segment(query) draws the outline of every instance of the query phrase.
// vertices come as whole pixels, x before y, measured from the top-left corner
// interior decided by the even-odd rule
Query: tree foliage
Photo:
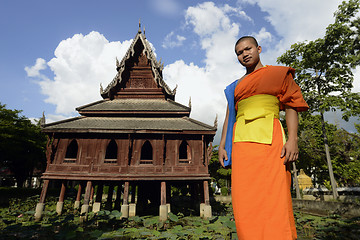
[[[228,187],[226,183],[230,183],[231,179],[231,168],[222,168],[218,160],[218,150],[216,147],[218,146],[215,146],[212,156],[209,163],[209,169],[210,177],[211,175],[213,181],[216,182],[218,187]]]
[[[338,197],[330,154],[325,121],[324,118],[324,112],[329,111],[341,110],[342,118],[348,122],[350,116],[358,116],[360,113],[360,94],[351,92],[353,85],[353,74],[352,70],[359,64],[359,47],[360,17],[356,16],[359,10],[359,0],[351,0],[342,2],[334,14],[335,21],[326,28],[325,36],[316,40],[307,42],[300,42],[292,45],[290,50],[286,51],[283,55],[278,58],[278,62],[294,67],[297,70],[296,81],[302,89],[305,99],[310,107],[309,113],[319,113],[320,117],[325,150],[332,189],[334,198]]]
[[[7,109],[5,105],[0,104],[0,167],[5,167],[9,168],[16,178],[17,184],[21,187],[27,178],[31,177],[35,168],[41,170],[45,169],[46,163],[45,153],[46,143],[46,136],[41,131],[40,126],[33,124],[30,120],[25,117],[20,115],[22,111]]]
[[[359,128],[357,133],[351,133],[332,124],[326,123],[325,126],[328,138],[334,171],[335,178],[340,186],[360,186],[360,135]],[[299,159],[297,162],[297,167],[304,170],[309,176],[314,176],[315,180],[315,183],[322,185],[329,181],[329,175],[327,169],[326,155],[324,147],[324,139],[322,135],[322,131],[320,115],[312,115],[308,113],[304,113],[300,119],[299,126]]]
[[[278,62],[288,65],[296,69],[296,80],[303,92],[305,98],[310,107],[310,112],[324,112],[332,110],[341,109],[343,120],[348,120],[350,116],[356,116],[360,114],[359,94],[350,92],[353,87],[353,68],[360,64],[360,46],[359,42],[360,24],[360,18],[356,17],[359,10],[359,0],[350,0],[347,2],[343,2],[334,14],[335,22],[327,27],[326,32],[324,37],[315,40],[296,43],[292,45],[290,50],[286,51],[283,55],[278,58]]]

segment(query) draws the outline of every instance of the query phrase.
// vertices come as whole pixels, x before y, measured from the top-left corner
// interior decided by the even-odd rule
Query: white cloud
[[[50,79],[46,77],[42,77],[38,70],[43,70],[44,60],[39,60],[33,67],[27,68],[28,76],[40,78],[38,82],[41,88],[42,93],[47,96],[46,102],[56,105],[56,113],[60,115],[69,116],[76,114],[75,109],[76,107],[101,99],[100,94],[100,88],[99,84],[101,83],[105,86],[111,81],[116,74],[116,70],[115,59],[117,55],[120,61],[125,54],[132,41],[116,42],[110,42],[101,34],[93,31],[86,35],[76,34],[72,37],[65,40],[61,41],[55,51],[55,57],[47,63],[54,74],[54,78]]]
[[[180,13],[181,9],[181,7],[177,1],[175,0],[156,0],[152,1],[149,1],[149,2],[156,11],[163,15],[170,16],[176,15]]]
[[[337,9],[338,5],[343,1],[339,0],[294,0],[290,1],[284,0],[274,0],[270,1],[266,0],[242,0],[242,5],[245,2],[252,4],[257,4],[260,8],[260,9],[268,14],[267,20],[274,28],[277,34],[282,39],[271,49],[264,49],[263,58],[270,60],[269,64],[275,64],[277,58],[288,49],[293,43],[320,38],[324,35],[327,26],[334,21],[333,14]]]
[[[253,35],[261,45],[264,45],[264,43],[269,42],[273,41],[272,40],[272,34],[266,30],[267,29],[263,27],[258,33],[253,33]]]
[[[172,31],[166,36],[162,45],[162,47],[166,49],[168,48],[172,48],[182,46],[184,41],[187,39],[183,36],[178,35],[174,36],[174,32]],[[173,39],[175,36],[175,40]]]
[[[225,30],[227,29],[231,29],[233,24],[229,23],[231,22],[229,16],[226,14],[232,14],[235,12],[239,13],[241,17],[245,18],[247,20],[251,21],[251,18],[247,16],[244,12],[236,8],[230,6],[226,4],[226,5],[218,7],[212,2],[205,2],[193,7],[189,7],[186,11],[185,20],[186,18],[186,23],[194,26],[194,32],[200,36],[208,36],[216,33],[217,30],[221,29]]]
[[[255,24],[253,20],[239,8],[227,5],[216,5],[212,2],[205,2],[194,6],[188,7],[185,13],[186,26],[191,29],[198,39],[198,43],[205,53],[203,60],[205,64],[202,68],[193,63],[187,64],[181,59],[164,67],[164,81],[172,88],[178,85],[176,101],[187,106],[190,96],[192,103],[192,110],[191,117],[209,124],[213,124],[216,114],[219,114],[219,125],[215,143],[219,142],[226,106],[226,102],[223,90],[227,85],[244,74],[244,69],[237,61],[234,51],[234,45],[242,28],[241,20],[248,24]],[[92,32],[87,35],[76,34],[72,37],[61,42],[55,51],[55,57],[47,63],[56,76],[52,79],[41,78],[39,82],[43,93],[47,96],[46,102],[56,105],[56,115],[49,115],[49,120],[57,120],[75,114],[74,108],[100,99],[99,88],[99,83],[103,82],[105,87],[115,75],[115,56],[119,56],[119,61],[127,50],[131,42],[110,42],[102,35],[96,32]],[[263,0],[253,0],[268,15],[267,19],[277,33],[270,32],[269,28],[262,27],[259,31],[253,34],[266,46],[262,54],[262,63],[267,64],[276,64],[276,58],[289,49],[290,45],[298,41],[311,40],[321,37],[324,33],[326,26],[333,21],[333,13],[341,1],[311,0],[296,0],[292,1],[280,0],[269,1]],[[164,40],[163,47],[180,46],[185,41],[185,37],[172,32]],[[39,76],[44,62],[40,62],[27,69],[28,75],[33,77]],[[356,70],[354,86],[360,86],[360,70]]]
[[[26,72],[29,77],[39,77],[41,76],[40,72],[41,70],[45,70],[47,67],[46,61],[44,59],[40,58],[39,57],[36,61],[35,65],[31,67],[26,66],[25,69]]]
[[[205,50],[204,67],[199,67],[193,63],[187,64],[180,60],[166,66],[163,72],[165,80],[172,87],[178,85],[176,101],[186,105],[191,97],[192,107],[191,117],[211,125],[214,123],[216,114],[219,118],[219,129],[222,129],[222,123],[226,110],[226,102],[223,90],[230,83],[244,74],[244,70],[237,61],[234,51],[234,43],[236,42],[239,31],[239,25],[232,22],[229,15],[234,13],[235,9],[228,6],[217,6],[211,2],[206,2],[193,7],[189,7],[186,11],[185,17],[187,26],[191,28],[198,37],[202,49]],[[219,141],[220,135],[218,132],[215,142]]]

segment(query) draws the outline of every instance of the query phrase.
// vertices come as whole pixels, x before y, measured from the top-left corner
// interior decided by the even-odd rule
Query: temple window
[[[183,140],[179,147],[179,163],[190,163],[191,161],[191,151],[190,147],[186,141],[184,140]]]
[[[64,161],[62,162],[67,163],[76,163],[77,156],[78,150],[78,144],[76,140],[74,139],[73,139],[68,146],[67,149]]]
[[[117,156],[118,148],[117,144],[113,138],[109,143],[107,147],[105,156],[104,163],[117,163]]]
[[[140,165],[141,164],[153,164],[153,150],[150,142],[146,140],[141,149]]]

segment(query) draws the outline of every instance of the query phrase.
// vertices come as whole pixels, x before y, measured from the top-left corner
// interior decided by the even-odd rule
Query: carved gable
[[[164,81],[163,82],[162,73],[163,65],[157,61],[147,40],[144,34],[139,31],[121,62],[117,62],[117,74],[113,80],[104,91],[101,88],[101,94],[104,99],[131,98],[158,98],[174,100],[175,95],[175,91],[171,91]]]

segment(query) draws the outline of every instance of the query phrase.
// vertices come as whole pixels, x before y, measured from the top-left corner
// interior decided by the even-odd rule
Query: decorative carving
[[[117,57],[116,58],[116,66],[117,72],[120,67],[120,64]]]
[[[214,128],[217,128],[218,124],[218,114],[216,114],[216,117],[214,121]]]
[[[141,55],[139,57],[138,62],[138,66],[147,66],[149,65],[148,60],[145,54],[141,53]]]
[[[175,87],[172,91],[173,95],[177,94],[176,93],[176,91],[178,86],[177,83]]]
[[[43,127],[44,127],[45,123],[46,123],[46,119],[44,113],[44,112],[43,110],[42,116],[40,120],[40,126]]]

